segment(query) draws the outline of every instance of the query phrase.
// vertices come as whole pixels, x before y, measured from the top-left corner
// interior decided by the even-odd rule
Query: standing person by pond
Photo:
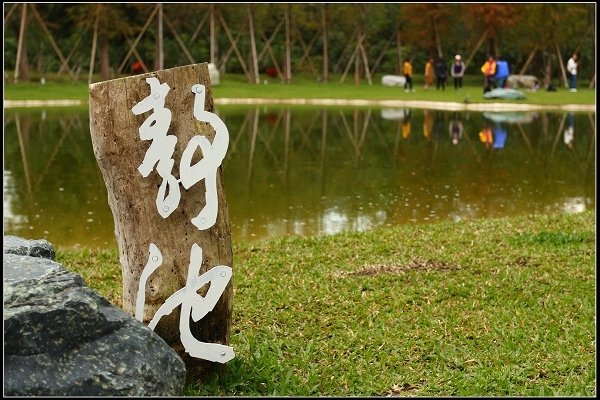
[[[413,91],[414,93],[412,82],[413,68],[410,57],[409,59],[408,57],[404,62],[402,71],[404,76],[406,80],[405,86],[405,92]]]
[[[445,85],[447,78],[447,68],[444,60],[440,57],[436,63],[435,68],[436,77],[437,79],[436,88],[438,91],[441,87],[443,91],[444,89],[445,91]]]
[[[451,76],[453,77],[455,90],[462,89],[462,85],[464,73],[466,68],[465,64],[462,61],[460,55],[456,55],[455,60],[452,66],[451,71]]]
[[[569,85],[569,89],[572,93],[577,91],[576,86],[576,80],[578,64],[577,59],[577,54],[573,53],[572,57],[568,60],[567,65],[567,70],[569,75],[568,78]]]
[[[493,89],[495,85],[494,82],[494,78],[496,71],[496,62],[493,57],[489,55],[486,61],[481,68],[481,72],[483,73],[484,81],[484,93],[489,91]]]
[[[496,63],[496,73],[495,78],[497,87],[502,88],[506,87],[506,82],[510,73],[509,74],[509,69],[508,62],[504,60],[498,60]]]
[[[434,77],[434,62],[433,58],[429,57],[425,65],[424,82],[425,80],[424,89],[426,90],[431,86],[433,85]]]

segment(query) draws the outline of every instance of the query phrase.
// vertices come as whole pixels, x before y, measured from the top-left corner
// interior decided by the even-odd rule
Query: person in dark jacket
[[[436,87],[438,91],[441,87],[444,91],[447,78],[447,68],[445,62],[442,58],[439,58],[436,63],[435,66],[435,72],[437,80]]]

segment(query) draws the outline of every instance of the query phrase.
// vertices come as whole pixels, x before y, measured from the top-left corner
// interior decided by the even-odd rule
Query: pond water
[[[545,112],[462,112],[413,109],[256,106],[219,106],[215,111],[229,128],[230,144],[223,166],[223,179],[234,241],[252,241],[288,235],[320,235],[348,231],[361,231],[384,226],[556,212],[573,213],[595,208],[595,113]],[[112,215],[108,205],[106,187],[94,157],[90,138],[88,110],[84,108],[4,109],[4,233],[35,239],[45,238],[58,247],[86,246],[92,248],[116,247]]]

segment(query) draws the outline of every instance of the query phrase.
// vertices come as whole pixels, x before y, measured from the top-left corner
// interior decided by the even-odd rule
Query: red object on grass
[[[275,67],[267,67],[265,71],[268,76],[273,78],[276,77],[277,77],[277,71]]]

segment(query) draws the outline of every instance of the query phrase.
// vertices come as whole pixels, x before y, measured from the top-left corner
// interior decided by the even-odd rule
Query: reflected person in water
[[[403,139],[407,139],[410,135],[411,131],[411,110],[408,108],[403,110],[403,116],[401,128],[402,128],[402,135]]]
[[[493,148],[496,149],[500,149],[504,148],[506,142],[507,136],[507,132],[505,127],[504,124],[500,123],[495,123],[493,126]]]
[[[430,109],[426,109],[424,110],[423,111],[423,134],[426,140],[430,141],[432,137],[433,125],[433,113]]]
[[[449,125],[449,131],[452,143],[455,145],[458,144],[459,140],[462,136],[464,128],[462,122],[459,118],[457,113],[456,112],[453,114],[453,118]]]
[[[480,141],[484,144],[487,149],[491,149],[493,142],[493,135],[492,130],[490,125],[486,122],[484,126],[480,132],[479,133],[479,137]]]
[[[575,124],[575,117],[574,113],[570,112],[567,115],[567,127],[564,133],[564,143],[566,144],[568,148],[572,149],[573,147],[574,142]]]

